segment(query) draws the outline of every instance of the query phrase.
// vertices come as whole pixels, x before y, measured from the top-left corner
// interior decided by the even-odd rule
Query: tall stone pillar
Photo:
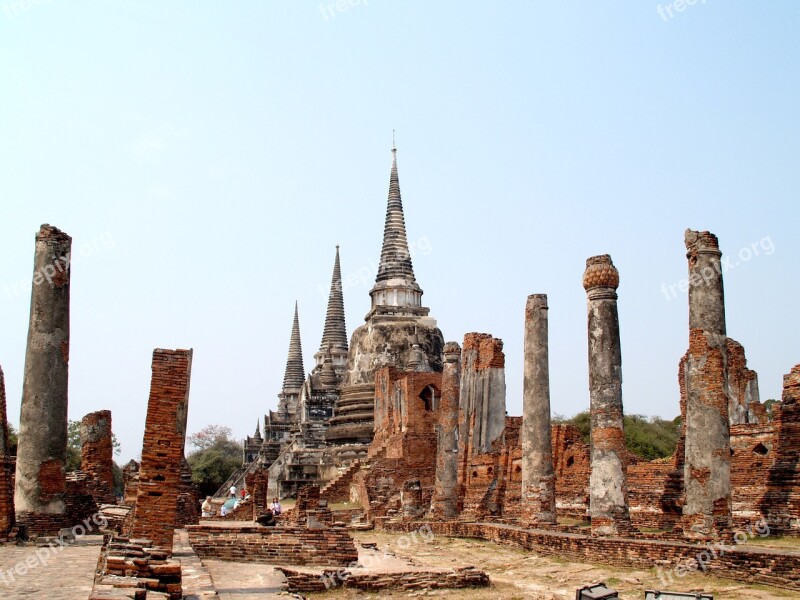
[[[0,541],[7,535],[15,525],[12,461],[10,454],[9,436],[3,371],[0,367]]]
[[[136,505],[132,532],[134,537],[150,539],[158,546],[171,552],[176,521],[179,488],[181,481],[181,462],[183,458],[187,420],[192,358],[192,350],[172,350],[156,349],[153,354],[151,386],[146,420]]]
[[[56,228],[46,224],[41,226],[36,238],[29,327],[24,372],[16,469],[15,502],[18,523],[27,525],[29,533],[42,534],[53,534],[66,525],[65,504],[65,475],[67,432],[70,286],[70,261],[71,237]]]
[[[113,445],[111,411],[107,410],[103,410],[84,415],[80,427],[81,449],[81,470],[90,474],[97,480],[105,484],[113,491]]]
[[[685,482],[684,529],[688,536],[708,537],[724,532],[731,524],[730,442],[725,310],[721,258],[717,237],[710,233],[687,230],[685,234],[689,272],[689,347],[685,369],[687,400],[686,405],[686,431],[684,477]]]
[[[592,533],[598,535],[615,535],[630,529],[624,456],[625,444],[623,420],[621,353],[616,290],[619,284],[619,274],[608,254],[587,259],[583,280],[588,302],[588,347],[591,413],[591,442],[590,509]]]
[[[442,380],[442,389],[439,412],[439,422],[436,427],[438,432],[437,439],[436,478],[430,514],[431,518],[442,520],[451,520],[456,518],[458,513],[457,503],[458,499],[457,487],[458,481],[458,440],[457,435],[458,427],[461,372],[461,348],[457,342],[447,342],[444,347],[444,360]]]
[[[551,433],[548,339],[548,307],[546,294],[535,294],[528,297],[525,314],[524,367],[523,412],[521,439],[522,455],[522,492],[523,514],[534,523],[556,523],[555,486]]]

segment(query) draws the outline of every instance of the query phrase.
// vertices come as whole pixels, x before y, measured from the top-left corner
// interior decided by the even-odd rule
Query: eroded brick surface
[[[2,369],[0,367],[0,541],[4,540],[11,532],[15,524],[13,475],[14,461],[10,454],[8,430],[4,376]]]
[[[191,526],[187,528],[191,545],[201,559],[217,559],[229,561],[297,565],[345,566],[357,560],[358,556],[353,540],[344,528],[312,528],[292,526],[264,527],[253,524],[227,523]]]
[[[156,349],[153,354],[151,385],[145,429],[135,511],[133,521],[133,536],[148,539],[161,548],[171,550],[177,515],[178,494],[181,483],[181,461],[183,457],[188,409],[192,354],[192,350],[170,350]]]

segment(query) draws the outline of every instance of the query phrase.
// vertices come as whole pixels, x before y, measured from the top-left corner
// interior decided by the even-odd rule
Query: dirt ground
[[[619,597],[628,600],[642,600],[646,589],[712,593],[715,599],[736,600],[774,600],[800,597],[798,592],[742,583],[700,575],[689,575],[666,586],[660,581],[656,569],[629,569],[579,563],[538,556],[528,551],[477,540],[436,537],[426,543],[422,540],[410,545],[405,539],[398,545],[401,535],[370,531],[355,533],[356,543],[376,542],[381,553],[387,552],[418,566],[448,567],[471,565],[483,569],[490,575],[492,588],[465,590],[438,590],[427,592],[382,591],[380,598],[437,597],[482,600],[574,600],[576,589],[602,581],[619,592]],[[306,594],[308,598],[336,600],[377,597],[379,595],[356,591],[337,590],[321,594]]]

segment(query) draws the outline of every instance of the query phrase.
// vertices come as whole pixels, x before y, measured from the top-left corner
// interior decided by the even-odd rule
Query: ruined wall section
[[[178,493],[181,482],[181,461],[184,451],[192,358],[192,350],[172,350],[156,349],[153,354],[151,387],[145,429],[135,512],[133,523],[133,535],[138,538],[150,539],[158,546],[171,552],[177,516]]]
[[[402,490],[407,482],[417,482],[420,491],[416,511],[422,513],[429,507],[433,495],[436,472],[437,438],[435,427],[439,417],[442,383],[442,372],[399,371],[386,366],[377,372],[375,382],[375,403],[378,426],[366,458],[362,461],[359,472],[354,475],[350,496],[362,504],[368,518],[391,517],[402,513]]]
[[[780,409],[774,417],[773,423],[776,431],[775,460],[769,471],[767,482],[767,492],[761,504],[762,512],[770,516],[775,529],[786,535],[800,536],[800,363],[791,369],[790,373],[784,376],[782,399]],[[764,451],[758,448],[759,453]]]
[[[4,377],[4,373],[0,367],[0,541],[6,540],[11,532],[15,525],[14,496],[14,461],[10,450]]]
[[[489,334],[467,333],[462,348],[462,367],[459,414],[459,492],[458,504],[462,519],[479,519],[491,515],[499,516],[502,512],[501,491],[505,441],[504,436],[506,417],[505,359],[502,340],[493,337]]]
[[[768,421],[765,408],[760,402],[758,379],[757,373],[747,367],[747,361],[744,348],[740,343],[728,337],[726,342],[727,354],[729,408],[729,419],[730,425],[750,424],[762,424]]]
[[[98,504],[112,504],[117,502],[114,492],[113,459],[112,417],[109,409],[86,414],[81,421],[80,429],[81,449],[81,470],[89,475],[92,479],[92,494]]]

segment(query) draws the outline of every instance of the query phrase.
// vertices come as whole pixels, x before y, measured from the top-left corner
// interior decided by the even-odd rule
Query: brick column
[[[555,484],[551,431],[548,342],[548,307],[546,294],[535,294],[528,297],[525,314],[523,411],[521,438],[522,458],[522,492],[523,514],[533,523],[556,523]]]
[[[727,347],[721,255],[717,237],[710,233],[687,230],[685,236],[689,273],[689,347],[685,369],[687,395],[685,457],[684,474],[686,499],[683,509],[686,536],[709,537],[722,533],[731,526],[730,439],[727,370]]]
[[[451,520],[457,516],[458,451],[457,432],[458,428],[461,369],[461,348],[457,342],[448,342],[444,347],[444,359],[442,379],[442,391],[439,412],[439,422],[436,426],[437,434],[436,477],[430,515],[432,519]]]
[[[624,461],[625,445],[623,422],[621,354],[616,290],[619,284],[619,274],[608,254],[587,259],[583,282],[588,302],[588,333],[592,455],[590,486],[590,509],[592,533],[598,535],[614,535],[631,528],[627,500],[626,474]]]
[[[158,546],[171,552],[176,521],[178,493],[181,480],[181,460],[183,456],[187,421],[192,357],[192,350],[170,350],[156,349],[153,354],[151,385],[143,444],[142,457],[133,527],[133,537],[150,539]]]
[[[91,475],[101,487],[105,488],[113,495],[114,484],[113,471],[113,446],[111,410],[102,410],[85,415],[82,420],[80,428],[81,446],[81,470]]]
[[[55,534],[59,529],[68,525],[65,509],[68,383],[71,237],[56,228],[45,224],[41,226],[36,238],[29,327],[24,372],[19,438],[16,467],[15,502],[18,523],[27,525],[30,534]]]
[[[11,531],[15,524],[14,503],[13,474],[12,469],[13,463],[10,453],[4,379],[2,368],[0,368],[0,541]]]

